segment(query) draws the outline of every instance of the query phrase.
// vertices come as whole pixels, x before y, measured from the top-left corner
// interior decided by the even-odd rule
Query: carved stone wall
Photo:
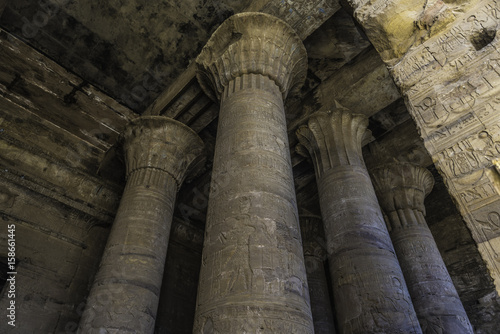
[[[496,292],[494,283],[467,226],[462,217],[454,205],[439,173],[433,167],[432,172],[436,181],[434,188],[425,201],[425,205],[427,213],[427,222],[455,286],[476,334],[495,334],[500,326],[500,319],[497,315],[500,311],[500,299]]]
[[[371,7],[359,1],[349,1],[354,11],[354,15],[365,28],[371,31],[372,41],[390,67],[390,71],[404,96],[409,111],[417,125],[425,144],[468,226],[493,277],[498,291],[500,286],[500,177],[494,162],[500,157],[500,124],[499,120],[500,54],[498,50],[499,40],[496,36],[500,20],[500,2],[491,0],[447,4],[434,1],[424,6],[420,17],[413,18],[428,28],[419,32],[412,32],[415,41],[412,46],[388,56],[382,50],[394,49],[395,41],[385,34],[375,37],[376,32],[387,28],[387,23],[380,18],[387,17],[393,12],[405,13],[397,6],[405,1],[390,1],[391,5],[384,8],[375,5]],[[414,22],[410,16],[400,15],[399,24],[404,27]]]
[[[96,222],[88,215],[40,194],[29,188],[21,186],[5,178],[7,173],[3,169],[0,178],[0,238],[1,256],[7,256],[7,227],[14,225],[16,246],[15,255],[17,262],[15,270],[15,298],[9,298],[6,289],[0,298],[0,308],[6,310],[11,300],[15,301],[16,311],[15,327],[8,325],[5,313],[0,322],[0,333],[57,333],[74,332],[78,325],[91,279],[97,270],[98,260],[102,254],[109,228],[91,225]]]

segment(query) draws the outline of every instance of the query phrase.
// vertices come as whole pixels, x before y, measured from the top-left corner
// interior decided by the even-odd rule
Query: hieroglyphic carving
[[[484,242],[495,238],[500,236],[500,198],[490,206],[479,208],[471,212],[472,217],[477,223],[477,229],[473,232],[475,239],[479,242]],[[495,252],[500,254],[500,249]],[[496,205],[496,209],[491,209],[495,207],[493,206]]]
[[[468,79],[452,85],[435,83],[433,90],[422,96],[415,94],[409,96],[409,110],[421,128],[424,139],[428,140],[434,150],[439,150],[456,141],[458,137],[466,136],[476,129],[478,131],[484,128],[484,124],[496,124],[495,111],[499,102],[495,96],[500,89],[500,68],[497,60],[489,60],[474,71],[485,74],[480,75],[474,72]],[[467,127],[468,131],[464,131]]]
[[[439,162],[442,169],[448,176],[455,178],[460,178],[489,167],[493,166],[493,160],[500,157],[500,140],[494,140],[490,132],[486,131],[482,131],[477,134],[469,137],[438,153]],[[468,183],[473,183],[478,181],[472,177]],[[465,182],[463,179],[461,183]]]
[[[411,87],[422,79],[426,74],[436,70],[440,65],[428,49],[423,46],[420,46],[409,54],[404,57],[397,66],[391,69],[391,72],[397,85],[400,86]]]
[[[491,229],[484,229],[482,222],[491,222],[489,214],[498,211],[498,201],[500,197],[499,176],[496,165],[500,158],[500,116],[500,40],[497,33],[500,26],[500,0],[483,0],[472,6],[462,15],[457,15],[455,21],[449,23],[445,31],[437,34],[417,46],[411,48],[398,63],[392,66],[390,70],[396,84],[404,96],[410,114],[415,121],[427,149],[444,177],[445,182],[456,202],[476,241],[483,244],[479,247],[496,281],[497,288],[500,292],[500,266],[497,262],[497,254],[500,249],[497,234]],[[491,239],[497,242],[490,244]]]
[[[481,242],[499,236],[493,224],[487,224],[487,229],[484,222],[490,222],[488,214],[495,211],[496,200],[500,198],[500,192],[491,176],[491,171],[500,155],[500,132],[498,112],[499,108],[500,74],[499,52],[497,48],[498,40],[486,41],[480,53],[474,49],[474,35],[498,25],[498,2],[489,2],[468,14],[451,29],[448,33],[430,40],[424,44],[442,66],[432,73],[427,72],[420,82],[399,83],[407,99],[410,113],[416,122],[426,146],[440,170],[444,174],[446,183],[466,220],[476,241]],[[497,253],[493,246],[484,248],[487,252],[485,259],[490,262],[489,268],[499,268],[493,262]],[[406,57],[423,52],[415,49]],[[494,277],[500,277],[500,271],[492,272]],[[465,45],[460,46],[459,40]]]
[[[465,311],[435,242],[425,220],[425,214],[424,199],[430,192],[434,183],[433,175],[426,169],[417,165],[406,163],[391,163],[378,166],[371,170],[372,178],[379,202],[388,219],[388,224],[394,227],[390,231],[391,238],[421,325],[425,333],[443,332],[466,333],[473,333],[472,327],[469,322]]]
[[[475,203],[480,202],[485,199],[496,195],[497,194],[496,190],[492,184],[488,182],[474,186],[462,191],[459,195],[462,200],[471,208]]]
[[[486,30],[491,29],[495,30],[498,24],[499,8],[497,1],[489,1],[470,11],[470,14],[463,17],[447,31],[430,39],[424,43],[410,50],[397,65],[390,69],[397,85],[405,92],[413,86],[429,75],[433,76],[439,74],[441,69],[445,69],[450,73],[466,69],[471,63],[475,61],[483,55],[470,54],[472,36],[480,34]]]
[[[101,332],[118,329],[129,332],[153,333],[168,244],[175,199],[178,188],[191,166],[197,162],[203,151],[203,143],[196,133],[182,123],[163,116],[150,116],[133,119],[125,131],[125,144],[127,171],[127,182],[105,250],[80,323],[79,333]]]
[[[475,223],[472,233],[474,238],[478,243],[478,247],[483,256],[487,265],[490,270],[495,281],[497,288],[500,284],[500,277],[497,272],[500,272],[500,221],[500,199],[491,204],[471,213],[472,218]]]
[[[363,333],[372,332],[392,332],[421,333],[399,264],[395,256],[387,229],[360,151],[362,136],[367,125],[364,117],[358,116],[339,106],[336,110],[329,112],[317,112],[311,115],[306,125],[299,128],[296,133],[300,143],[306,148],[315,166],[321,210],[325,225],[325,230],[334,298],[337,306],[337,320],[341,332]]]
[[[212,328],[216,333],[253,332],[257,327],[266,332],[309,333],[314,332],[310,309],[304,261],[302,253],[283,102],[288,93],[302,85],[306,72],[306,52],[299,38],[289,26],[275,17],[259,13],[242,13],[229,18],[219,27],[203,49],[197,60],[199,82],[206,94],[221,101],[212,182],[224,177],[227,181],[215,197],[213,189],[208,203],[208,210],[194,328],[196,333]]]

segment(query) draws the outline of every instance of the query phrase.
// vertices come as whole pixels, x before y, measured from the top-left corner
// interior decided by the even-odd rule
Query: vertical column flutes
[[[424,199],[430,192],[434,183],[432,175],[428,170],[422,167],[408,163],[393,163],[384,165],[371,169],[372,179],[381,206],[386,216],[389,231],[420,323],[424,333],[444,333],[471,334],[473,331],[463,306],[425,219]]]
[[[227,19],[214,33],[198,58],[198,80],[207,94],[221,101],[211,185],[196,311],[194,333],[313,333],[313,328],[301,241],[283,101],[289,91],[302,85],[305,78],[307,57],[301,41],[290,26],[275,17],[260,13],[241,13]]]
[[[299,141],[307,149],[314,164],[319,193],[321,210],[324,223],[337,319],[337,324],[341,333],[422,333],[396,256],[369,176],[363,161],[361,150],[361,143],[368,121],[364,115],[354,114],[338,105],[337,110],[315,113],[309,118],[308,123],[297,130]]]
[[[167,117],[157,116],[150,116],[133,119],[126,129],[124,135],[124,146],[127,174],[127,183],[110,233],[99,269],[90,292],[87,304],[81,320],[78,333],[153,333],[163,273],[176,194],[188,170],[202,160],[203,143],[196,133],[183,124]]]

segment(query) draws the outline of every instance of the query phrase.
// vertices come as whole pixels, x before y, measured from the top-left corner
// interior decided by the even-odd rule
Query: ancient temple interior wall
[[[498,279],[500,175],[494,164],[500,156],[500,135],[497,92],[500,75],[497,30],[500,7],[497,1],[427,1],[371,1],[371,9],[362,1],[341,0],[342,8],[336,1],[299,4],[287,1],[287,7],[261,1],[215,5],[216,14],[206,12],[204,19],[189,19],[197,32],[186,39],[177,31],[180,21],[164,34],[176,36],[179,53],[169,49],[179,68],[160,67],[168,56],[161,57],[157,48],[147,56],[142,69],[133,68],[141,54],[122,40],[115,41],[124,50],[117,59],[114,53],[110,69],[96,68],[94,63],[76,61],[92,41],[100,45],[95,51],[93,61],[106,54],[110,41],[105,39],[104,18],[94,32],[84,26],[89,14],[71,6],[60,11],[41,29],[56,29],[60,21],[71,22],[71,17],[79,17],[82,21],[57,37],[68,40],[75,31],[84,31],[88,38],[65,56],[63,45],[58,45],[49,56],[39,51],[51,45],[49,34],[33,39],[20,38],[22,25],[15,16],[3,17],[0,23],[15,26],[14,32],[0,29],[0,280],[7,280],[8,226],[15,223],[16,243],[16,287],[17,325],[14,330],[4,320],[0,321],[0,333],[72,333],[76,331],[93,279],[96,274],[125,183],[125,169],[120,135],[128,122],[142,111],[146,114],[170,116],[188,124],[204,141],[208,160],[200,175],[186,182],[179,191],[170,238],[155,333],[191,333],[194,320],[206,213],[219,107],[203,93],[195,78],[195,68],[184,60],[196,56],[217,25],[232,13],[246,7],[271,13],[289,22],[303,40],[309,54],[309,72],[305,89],[285,104],[291,156],[299,213],[319,215],[319,198],[312,164],[295,152],[295,131],[314,112],[327,109],[337,102],[369,117],[369,132],[363,139],[363,155],[368,169],[395,159],[418,164],[432,170],[436,182],[433,190],[425,200],[428,224],[445,264],[476,333],[494,334],[498,331],[500,310]],[[8,307],[8,284],[4,284],[0,297],[0,311]],[[141,88],[152,87],[155,95],[140,99]],[[165,72],[170,72],[161,85],[153,82]],[[13,10],[0,1],[0,14]],[[134,39],[143,51],[148,39]],[[98,89],[88,78],[101,79]],[[117,29],[109,33],[109,39],[116,38]],[[153,41],[155,46],[163,45],[161,38]],[[34,16],[39,8],[28,11]],[[149,37],[158,31],[147,31]]]

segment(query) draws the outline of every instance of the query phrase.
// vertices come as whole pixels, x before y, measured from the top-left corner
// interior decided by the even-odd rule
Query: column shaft
[[[498,295],[500,290],[500,175],[493,165],[500,157],[500,124],[497,104],[498,90],[500,83],[500,65],[499,58],[500,38],[496,38],[498,27],[500,4],[497,0],[480,0],[439,3],[440,9],[435,11],[437,2],[426,2],[424,6],[416,1],[397,0],[385,1],[346,0],[354,11],[354,16],[368,33],[368,37],[390,69],[391,76],[402,95],[409,113],[415,122],[424,144],[442,177],[473,237],[494,281]],[[487,288],[477,291],[487,298]]]
[[[164,117],[144,117],[133,121],[125,133],[125,145],[128,179],[108,241],[81,320],[78,333],[153,333],[169,237],[176,192],[183,179],[188,167],[200,156],[203,146],[198,136],[183,124]]]
[[[320,203],[324,223],[338,326],[342,333],[421,333],[410,297],[368,174],[361,157],[361,139],[368,123],[363,115],[354,115],[347,111],[341,109],[333,112],[320,112],[310,117],[307,126],[301,127],[298,131],[299,140],[308,150],[315,164]]]
[[[323,259],[314,255],[305,255],[305,260],[307,276],[307,280],[309,288],[311,307],[314,325],[314,334],[334,334],[335,330],[333,318],[333,311],[331,306],[330,297],[328,289],[328,283],[326,277],[326,272],[324,266]]]
[[[335,334],[335,327],[333,317],[333,313],[324,262],[326,258],[326,244],[324,238],[324,230],[321,217],[309,216],[301,216],[300,219],[301,232],[303,243],[304,254],[309,292],[310,296],[311,308],[314,324],[314,330],[315,334]]]
[[[242,13],[229,18],[218,28],[198,57],[198,80],[207,94],[221,102],[210,193],[195,320],[194,333],[314,333],[301,241],[283,101],[290,90],[301,86],[305,76],[307,56],[300,39],[287,24],[272,16],[260,13]]]
[[[122,333],[152,333],[153,331],[161,284],[172,215],[177,186],[174,179],[165,172],[149,168],[136,170],[128,180],[107,244],[98,273],[94,281],[92,292],[88,302],[92,309],[86,312],[82,320],[81,333],[93,333],[92,328],[99,334],[98,328],[104,327],[108,330],[118,330]]]
[[[252,332],[259,328],[267,332],[312,333],[309,299],[301,245],[296,203],[283,104],[280,91],[273,81],[261,75],[248,74],[237,78],[229,84],[225,91],[221,104],[212,178],[212,183],[225,186],[210,194],[198,300],[196,333],[209,321],[220,333]]]
[[[432,235],[425,220],[424,198],[431,190],[433,183],[432,175],[424,168],[408,164],[399,163],[379,167],[372,170],[373,182],[388,222],[390,234],[420,323],[424,333],[473,333],[470,323]]]

